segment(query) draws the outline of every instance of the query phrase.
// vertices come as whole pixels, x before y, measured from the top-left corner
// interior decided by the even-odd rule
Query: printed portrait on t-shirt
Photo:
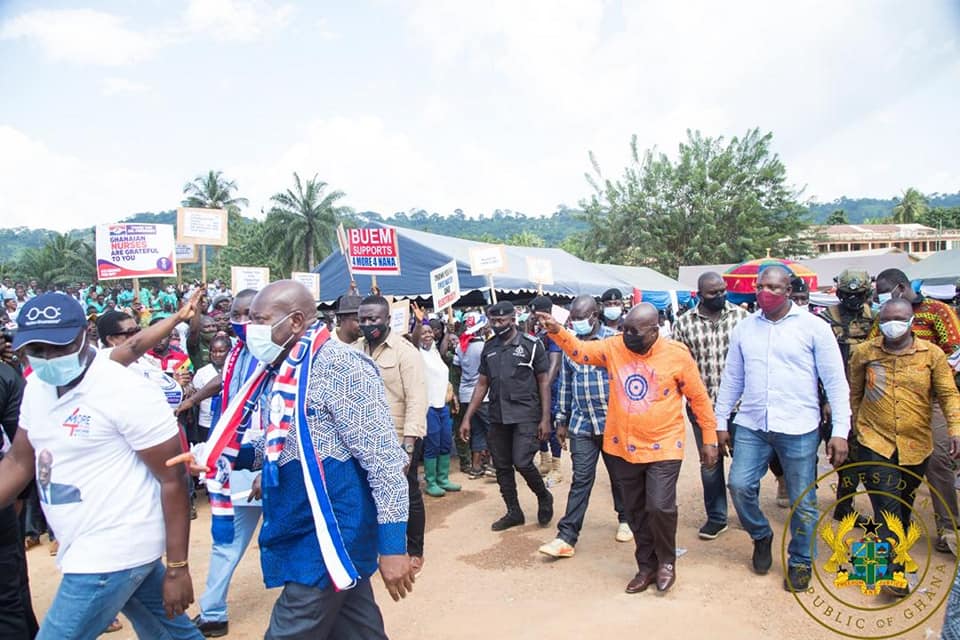
[[[49,450],[43,449],[39,454],[37,460],[37,476],[38,490],[41,502],[50,505],[58,505],[82,502],[80,489],[72,485],[52,482],[53,456]]]

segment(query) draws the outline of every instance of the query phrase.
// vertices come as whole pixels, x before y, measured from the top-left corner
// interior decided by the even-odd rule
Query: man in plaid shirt
[[[702,379],[712,401],[716,403],[722,373],[724,369],[731,332],[736,324],[749,313],[726,300],[726,285],[721,275],[715,272],[704,272],[698,279],[698,306],[679,317],[674,326],[673,338],[687,346],[699,368]],[[715,539],[727,529],[727,501],[723,462],[721,457],[720,463],[709,469],[701,463],[701,478],[704,494],[704,503],[708,521],[699,529],[699,538],[707,540]],[[688,407],[687,411],[697,442],[698,450],[702,448],[701,431]],[[731,417],[728,428],[732,435],[734,428]]]
[[[620,493],[607,461],[608,454],[602,451],[603,435],[607,413],[608,375],[606,369],[574,362],[564,354],[561,370],[557,420],[557,438],[564,444],[569,437],[573,474],[565,514],[558,524],[558,538],[540,547],[539,552],[557,558],[572,557],[583,523],[595,477],[598,459],[602,454],[610,479],[614,503],[619,523],[616,539],[624,543],[633,539],[633,535],[628,524]],[[595,299],[587,294],[575,299],[571,305],[570,320],[574,331],[581,340],[600,340],[619,333],[600,322],[599,308]]]

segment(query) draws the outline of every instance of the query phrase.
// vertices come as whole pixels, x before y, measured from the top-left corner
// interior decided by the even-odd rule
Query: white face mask
[[[879,327],[884,336],[892,340],[895,340],[901,337],[909,331],[912,324],[912,318],[908,321],[889,321],[880,323]]]
[[[291,312],[272,325],[255,324],[251,323],[246,325],[246,347],[257,360],[266,364],[272,364],[280,355],[293,338],[293,334],[281,345],[276,344],[272,338],[272,330],[278,325],[291,316]]]

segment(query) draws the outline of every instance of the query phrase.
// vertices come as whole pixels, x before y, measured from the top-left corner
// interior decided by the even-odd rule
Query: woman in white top
[[[232,347],[232,342],[227,334],[219,333],[211,340],[209,355],[211,362],[198,370],[193,379],[194,389],[201,389],[212,380],[220,375],[227,357]],[[200,401],[198,417],[199,436],[200,442],[205,442],[214,421],[219,418],[222,409],[221,404],[221,396],[218,394],[213,397]]]
[[[448,403],[453,402],[454,412],[459,412],[459,405],[449,381],[449,370],[434,344],[433,331],[423,331],[420,340],[420,352],[424,362],[428,404],[427,415],[427,433],[424,443],[424,465],[427,494],[434,497],[443,497],[447,491],[460,491],[461,487],[449,481],[450,457],[452,446],[452,420]]]

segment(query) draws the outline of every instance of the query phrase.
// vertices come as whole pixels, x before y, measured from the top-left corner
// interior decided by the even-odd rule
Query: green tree
[[[269,212],[265,221],[264,237],[273,248],[276,261],[286,273],[299,270],[308,271],[331,252],[335,244],[336,229],[341,217],[351,213],[351,209],[335,204],[346,195],[340,190],[326,191],[328,184],[314,177],[304,183],[294,171],[294,188],[274,195],[271,199],[274,205]]]
[[[928,209],[919,217],[917,221],[924,225],[932,227],[936,229],[960,229],[960,205],[953,207],[932,207]]]
[[[17,271],[25,278],[36,278],[41,284],[67,284],[81,280],[92,280],[96,270],[93,248],[91,244],[67,233],[52,235],[42,247],[26,249],[17,263]]]
[[[545,244],[542,238],[536,234],[525,230],[510,236],[505,239],[504,243],[508,245],[526,247],[544,247]]]
[[[829,225],[845,225],[849,223],[846,213],[843,209],[835,209],[827,218],[824,224]]]
[[[222,171],[209,170],[206,175],[199,175],[184,185],[183,190],[184,197],[181,204],[186,207],[225,209],[238,214],[241,207],[249,206],[248,199],[234,196],[237,189],[236,182],[225,178]]]
[[[639,151],[636,135],[631,140],[632,161],[618,180],[605,179],[592,152],[593,173],[586,176],[595,194],[581,202],[589,227],[584,244],[586,257],[599,262],[632,265],[648,265],[674,277],[680,265],[730,263],[765,256],[768,248],[773,255],[788,257],[807,255],[813,251],[809,243],[807,208],[798,202],[799,193],[787,185],[786,167],[770,149],[772,134],[753,129],[743,136],[730,139],[705,137],[699,132],[689,131],[675,161],[655,150]]]
[[[922,218],[929,208],[926,198],[922,193],[913,188],[908,188],[904,193],[900,201],[893,209],[893,214],[892,219],[894,223],[904,224],[917,222]]]

